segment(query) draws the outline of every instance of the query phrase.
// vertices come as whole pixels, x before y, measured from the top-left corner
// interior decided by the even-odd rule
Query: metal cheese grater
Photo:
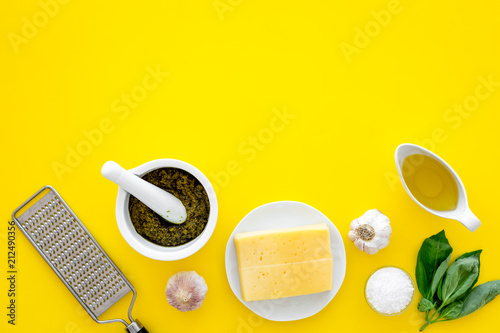
[[[148,333],[138,320],[133,320],[131,313],[136,297],[135,289],[95,240],[55,189],[50,186],[44,186],[13,212],[12,216],[19,228],[94,320],[100,324],[118,322],[125,324],[127,333]],[[128,313],[131,324],[122,319],[101,320],[97,319],[101,315],[132,290],[133,295]],[[33,204],[24,212],[16,218],[16,214],[24,207],[33,201]]]

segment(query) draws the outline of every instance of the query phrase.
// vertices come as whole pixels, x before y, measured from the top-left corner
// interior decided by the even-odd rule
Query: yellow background
[[[113,2],[73,0],[52,8],[54,15],[44,22],[39,1],[2,1],[0,8],[0,73],[2,221],[1,234],[2,277],[7,270],[6,231],[11,212],[30,195],[46,183],[55,187],[137,289],[138,297],[133,314],[152,332],[331,332],[335,330],[382,332],[416,332],[424,320],[416,308],[420,295],[408,311],[398,317],[382,317],[371,310],[365,302],[362,289],[370,272],[383,265],[399,265],[414,275],[417,251],[425,238],[445,228],[456,255],[482,247],[480,283],[500,278],[498,237],[500,230],[498,219],[500,86],[471,111],[458,115],[449,110],[454,104],[473,103],[482,76],[500,82],[498,35],[500,31],[499,4],[489,0],[446,2],[401,0],[389,23],[377,30],[371,11],[386,10],[395,4],[390,1],[306,1],[220,0],[226,6],[222,17],[214,7],[214,0]],[[344,238],[347,257],[347,272],[344,284],[332,302],[318,314],[302,321],[282,323],[259,320],[232,294],[225,275],[224,256],[227,239],[238,222],[254,207],[277,200],[300,200],[320,210],[334,222]],[[116,226],[114,209],[117,187],[99,175],[102,163],[113,159],[128,169],[157,158],[184,159],[204,172],[218,188],[219,220],[212,238],[200,251],[183,261],[157,262],[138,254],[123,239]],[[17,326],[6,325],[7,282],[1,283],[2,331],[70,333],[122,331],[122,324],[100,325],[94,323],[18,230],[17,241]],[[393,152],[402,141],[424,144],[452,164],[466,185],[471,207],[484,224],[472,234],[457,222],[434,217],[411,201],[396,178]],[[371,257],[359,251],[347,240],[348,224],[370,208],[378,208],[389,217],[394,231],[389,246]],[[168,277],[181,270],[195,270],[207,280],[209,292],[200,310],[182,314],[167,304],[164,291]],[[496,330],[500,301],[496,300],[478,312],[460,320],[429,326],[427,332],[462,332]],[[170,74],[128,114],[114,112],[112,104],[124,94],[138,93],[149,68],[158,68]],[[85,146],[85,132],[98,128],[103,119],[110,119],[112,128],[58,179],[53,163],[66,164],[67,150]],[[9,39],[13,33],[22,36],[23,18],[32,22],[35,15],[40,28],[15,49]],[[357,30],[369,27],[371,36],[348,60],[341,48],[344,42],[355,47]],[[268,132],[276,110],[295,116],[280,131]],[[243,151],[261,134],[258,152]],[[231,170],[228,184],[216,179]]]

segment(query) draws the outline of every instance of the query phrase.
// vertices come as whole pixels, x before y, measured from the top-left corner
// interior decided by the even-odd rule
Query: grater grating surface
[[[142,333],[147,331],[138,321],[134,321],[131,316],[131,311],[136,296],[135,289],[107,255],[58,193],[51,186],[45,186],[14,211],[13,217],[19,228],[90,315],[95,320],[100,323],[121,322],[127,326],[127,332],[135,332]],[[117,319],[101,321],[97,318],[123,297],[132,290],[133,296],[129,311],[130,325],[122,319]],[[16,213],[30,202],[34,202],[26,211],[16,218]],[[47,190],[47,192],[37,200],[33,200]]]

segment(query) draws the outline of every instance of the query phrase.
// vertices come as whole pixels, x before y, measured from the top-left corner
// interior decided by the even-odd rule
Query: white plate
[[[245,216],[236,227],[230,237],[227,244],[225,258],[226,272],[232,291],[243,304],[258,315],[266,319],[276,321],[289,321],[302,319],[314,315],[325,307],[333,298],[340,288],[345,277],[346,265],[346,256],[342,238],[337,228],[326,216],[316,209],[306,204],[292,201],[282,201],[266,204],[255,209]],[[236,252],[234,241],[234,234],[242,232],[275,229],[307,225],[320,223],[326,223],[330,230],[331,251],[333,258],[333,290],[318,293],[272,300],[245,302],[242,298],[240,286],[240,282]]]

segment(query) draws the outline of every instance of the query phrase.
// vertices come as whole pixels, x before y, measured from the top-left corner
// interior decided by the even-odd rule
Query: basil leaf
[[[448,268],[448,265],[451,259],[451,252],[450,255],[440,264],[435,273],[432,280],[431,285],[430,295],[433,296],[436,292]]]
[[[431,299],[433,298],[432,289],[432,281],[435,273],[442,262],[446,260],[453,250],[448,241],[443,230],[437,234],[425,239],[419,251],[417,259],[416,274],[417,285],[420,292],[424,298]]]
[[[479,261],[478,268],[478,275],[472,285],[464,295],[465,298],[469,293],[470,293],[474,286],[477,282],[479,277],[480,271],[480,255],[482,252],[482,250],[476,250],[478,251],[469,252],[462,255],[455,260],[456,261],[465,258],[473,256],[477,256]]]
[[[479,255],[472,255],[472,256],[457,260],[447,270],[442,286],[442,294],[443,304],[445,305],[453,303],[454,301],[463,297],[476,280],[479,274],[478,268],[479,264]]]
[[[440,314],[440,319],[452,320],[458,318],[460,314],[463,307],[463,301],[456,301],[443,309]]]
[[[479,309],[486,304],[493,300],[496,296],[500,294],[500,280],[495,280],[480,285],[472,289],[470,293],[463,302],[463,307],[458,318],[460,318],[472,313]]]
[[[443,279],[442,279],[439,284],[438,287],[437,291],[437,295],[439,299],[440,300],[442,301],[443,300],[442,297],[442,289]]]
[[[421,312],[429,311],[430,310],[434,308],[434,304],[432,302],[425,298],[422,298],[420,302],[418,304],[417,309]]]

